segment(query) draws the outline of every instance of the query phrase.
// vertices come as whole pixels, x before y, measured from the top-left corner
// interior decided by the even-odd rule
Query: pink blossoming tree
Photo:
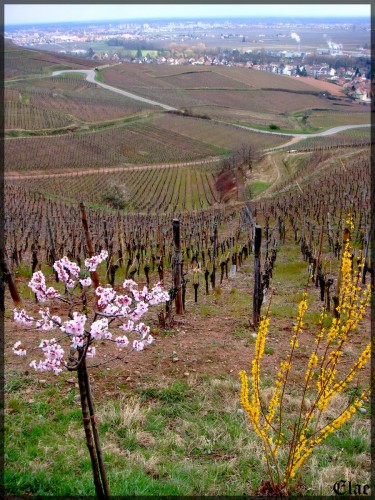
[[[95,255],[85,260],[86,271],[82,271],[77,264],[64,257],[54,263],[53,267],[60,281],[64,283],[65,289],[63,295],[53,287],[47,287],[45,277],[41,271],[35,272],[28,285],[36,296],[38,302],[43,303],[53,300],[63,303],[66,308],[67,320],[51,314],[49,307],[41,308],[37,319],[28,315],[26,311],[14,309],[14,320],[28,327],[45,332],[53,330],[57,332],[53,338],[40,340],[39,347],[30,350],[40,350],[42,356],[40,360],[33,359],[29,365],[37,371],[52,371],[58,376],[64,369],[77,372],[85,436],[91,460],[96,493],[99,498],[109,498],[109,491],[102,453],[95,417],[95,410],[89,381],[87,359],[96,357],[97,341],[112,343],[119,348],[132,347],[134,351],[141,351],[153,342],[149,326],[140,321],[150,306],[161,304],[169,300],[169,295],[158,283],[149,291],[146,286],[140,292],[134,280],[125,280],[123,284],[124,293],[120,294],[111,287],[95,286],[88,273],[96,273],[97,266],[108,257],[108,253],[103,249],[99,255]],[[13,347],[13,353],[19,356],[27,356],[27,351],[22,342],[18,340]],[[90,287],[95,289],[95,304],[88,304]],[[132,341],[127,337],[134,333],[137,338]],[[111,359],[123,359],[124,355],[119,355]]]

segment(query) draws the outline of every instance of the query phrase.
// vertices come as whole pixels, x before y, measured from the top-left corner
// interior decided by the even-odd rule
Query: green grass
[[[95,80],[99,82],[104,82],[104,74],[103,70],[99,69],[95,71]]]
[[[269,182],[263,181],[253,181],[247,186],[247,190],[250,197],[252,198],[259,195],[261,193],[267,189],[270,184]]]
[[[111,494],[120,496],[135,495],[223,496],[234,495],[248,495],[250,485],[256,488],[266,476],[266,467],[262,457],[262,449],[255,434],[249,427],[246,415],[240,411],[238,380],[225,376],[206,376],[182,380],[143,383],[138,389],[123,388],[122,395],[105,399],[98,394],[97,415]],[[5,422],[5,492],[10,495],[94,496],[91,474],[91,467],[85,442],[76,387],[66,384],[64,375],[58,379],[51,377],[42,384],[17,372],[12,372],[7,376]],[[316,493],[316,478],[335,463],[340,475],[348,465],[356,472],[356,480],[367,480],[367,472],[359,468],[369,456],[368,417],[357,414],[350,423],[331,436],[316,450],[303,478],[307,488]],[[286,399],[286,418],[295,413],[296,407],[294,397]],[[330,477],[321,487],[321,494],[329,494]],[[266,380],[263,385],[268,395],[271,382]]]
[[[316,129],[311,130],[307,129],[308,130],[302,129],[304,130],[288,129],[279,127],[276,129],[272,128],[272,123],[271,126],[255,125],[250,124],[245,122],[236,122],[236,124],[250,128],[255,128],[253,129],[268,131],[272,131],[276,133],[291,134],[311,134],[316,132]],[[325,129],[321,129],[322,131]]]
[[[243,416],[238,413],[239,403],[237,396],[238,384],[229,380],[196,381],[190,384],[176,380],[169,386],[154,386],[144,387],[115,401],[111,400],[96,404],[111,491],[113,495],[184,495],[229,494],[232,490],[245,495],[249,472],[245,454],[250,452],[252,436],[242,432]],[[48,387],[42,388],[20,377],[17,384],[14,376],[7,388],[6,447],[5,457],[6,465],[6,491],[10,494],[57,495],[61,496],[94,495],[94,490],[91,481],[90,463],[84,442],[79,405],[73,401],[70,393],[58,395],[65,390],[48,381]],[[239,467],[240,460],[232,452],[238,445],[238,441],[244,449],[241,458],[243,465]],[[258,481],[259,459],[254,473],[254,480]],[[9,390],[16,387],[18,392],[10,396]],[[32,386],[32,396],[25,391]],[[51,403],[46,403],[47,397],[54,399]]]

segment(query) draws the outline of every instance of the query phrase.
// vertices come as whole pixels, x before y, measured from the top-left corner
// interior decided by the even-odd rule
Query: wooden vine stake
[[[254,282],[253,305],[253,326],[255,327],[259,324],[260,318],[260,311],[262,302],[261,295],[261,270],[260,255],[261,241],[262,231],[261,226],[257,225],[255,227],[254,250]]]
[[[90,258],[91,257],[95,254],[94,253],[89,232],[85,208],[85,207],[82,201],[80,204],[80,208],[82,217],[82,222],[84,230],[86,242],[87,250]],[[97,272],[98,271],[93,271],[92,273],[91,271],[91,276],[95,290],[99,285],[99,278]]]
[[[180,233],[180,221],[177,219],[173,219],[173,230],[174,252],[173,275],[173,280],[174,286],[176,293],[175,299],[176,309],[176,314],[180,315],[183,313],[182,292],[181,286],[182,282],[181,269],[180,260],[181,256]]]
[[[213,239],[213,266],[211,278],[212,284],[212,288],[215,289],[216,283],[216,266],[217,250],[217,246],[218,232],[217,223],[215,220],[214,224]]]
[[[321,262],[321,257],[323,238],[323,225],[321,228],[319,244],[319,247],[317,259],[315,274],[315,286],[318,287],[319,285],[319,269]]]
[[[22,301],[15,283],[12,272],[10,270],[7,262],[5,256],[5,252],[0,252],[0,261],[1,279],[2,283],[8,283],[10,293],[13,301],[16,307],[20,306]],[[2,296],[1,305],[5,304]],[[4,290],[0,293],[3,295]]]

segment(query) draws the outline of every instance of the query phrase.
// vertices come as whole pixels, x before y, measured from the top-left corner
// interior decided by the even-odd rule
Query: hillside
[[[252,495],[267,487],[268,470],[263,447],[241,406],[239,370],[255,373],[254,357],[263,349],[259,390],[262,413],[270,414],[279,382],[287,365],[288,384],[278,413],[285,434],[279,434],[282,457],[286,454],[298,421],[312,408],[320,385],[328,372],[331,385],[343,379],[320,419],[307,421],[323,428],[359,398],[363,408],[316,447],[305,464],[297,495],[332,495],[332,483],[342,477],[366,485],[370,480],[370,403],[363,391],[369,386],[370,367],[359,362],[370,339],[370,311],[361,303],[355,308],[353,294],[375,285],[370,253],[371,226],[370,127],[355,128],[370,122],[368,109],[336,95],[322,97],[321,91],[300,80],[238,68],[184,68],[122,64],[96,71],[96,83],[86,82],[84,73],[68,73],[68,69],[90,69],[93,62],[5,45],[5,201],[3,274],[5,283],[5,488],[8,495],[95,496],[91,466],[83,431],[79,380],[74,371],[64,371],[58,376],[34,369],[43,353],[37,348],[42,339],[61,343],[71,363],[87,352],[88,379],[97,409],[83,421],[97,423],[112,495],[221,496]],[[159,281],[171,299],[168,304],[151,305],[137,331],[124,318],[118,330],[112,308],[104,313],[98,297],[113,293],[119,303],[125,304],[124,280],[135,280],[141,291]],[[115,340],[85,326],[86,351],[82,350],[80,338],[66,334],[77,307],[87,322],[109,320]],[[126,347],[125,334],[130,336],[149,331],[155,340],[141,352]],[[40,270],[60,298],[44,302],[43,283],[30,290],[29,281]],[[117,93],[117,88],[179,108],[173,113]],[[349,234],[351,262],[343,280],[341,267],[345,240]],[[96,271],[84,271],[85,259],[106,251]],[[14,321],[15,306],[41,321],[35,330],[29,326],[34,320],[21,314],[22,324]],[[40,310],[47,304],[59,329],[51,330]],[[340,124],[354,127],[332,135],[321,134]],[[28,356],[15,356],[15,342],[22,340]],[[62,264],[58,274],[52,263],[65,257],[77,264]],[[337,313],[351,328],[336,331]],[[337,309],[341,290],[350,292]],[[104,289],[84,285],[88,277]],[[134,292],[131,308],[144,297]],[[353,366],[358,368],[352,381],[347,379]],[[270,315],[270,326],[265,329],[264,316]],[[57,68],[67,72],[51,78]],[[308,307],[304,313],[305,291]]]

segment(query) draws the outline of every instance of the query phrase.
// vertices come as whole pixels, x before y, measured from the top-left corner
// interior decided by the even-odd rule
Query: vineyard
[[[101,131],[43,137],[11,138],[5,140],[5,153],[6,159],[5,172],[15,172],[42,171],[47,172],[111,167],[123,164],[155,164],[190,161],[212,157],[221,152],[213,146],[180,135],[174,132],[166,132],[146,123],[142,122],[138,124],[131,124],[105,129]]]
[[[111,208],[125,210],[131,212],[159,213],[174,214],[186,211],[203,210],[219,204],[220,196],[215,187],[215,178],[211,167],[208,163],[207,167],[196,166],[182,167],[170,165],[159,168],[139,169],[135,168],[118,171],[88,174],[71,174],[63,179],[55,176],[44,178],[37,177],[26,180],[14,181],[14,185],[19,185],[32,192],[43,193],[47,196],[56,196],[73,201],[83,200],[91,205],[103,205]]]
[[[353,109],[350,113],[343,111],[332,113],[328,113],[325,111],[318,111],[316,110],[311,112],[308,117],[308,121],[312,126],[317,127],[333,127],[341,125],[345,125],[362,124],[367,122],[369,117],[369,112],[364,112],[358,109],[355,113]]]
[[[210,120],[204,120],[188,116],[184,117],[171,114],[167,115],[156,116],[152,121],[153,125],[163,130],[177,132],[183,136],[187,137],[228,150],[234,150],[243,143],[251,144],[257,150],[261,150],[280,145],[285,144],[285,138],[279,136],[275,136],[257,133],[252,131],[246,131],[230,126],[230,124],[220,123]]]
[[[270,113],[277,116],[281,114],[291,115],[295,112],[319,109],[329,110],[334,114],[342,112],[348,112],[348,106],[355,112],[364,112],[363,106],[349,102],[345,96],[328,99],[321,96],[321,92],[308,82],[253,70],[238,68],[213,67],[209,68],[195,68],[191,71],[184,68],[157,66],[152,69],[126,64],[104,70],[106,82],[117,87],[125,89],[151,99],[157,99],[170,105],[181,108],[188,108],[198,113],[202,110],[211,117],[222,118],[224,112],[227,119],[235,120],[238,113],[269,115]]]
[[[17,130],[21,129],[26,130],[32,130],[51,129],[67,127],[73,123],[72,117],[47,109],[43,109],[37,105],[26,105],[19,102],[5,102],[4,113],[4,124],[6,129]]]
[[[121,301],[124,282],[135,281],[142,292],[134,294],[134,304],[158,281],[168,293],[168,300],[146,311],[141,329],[151,332],[154,342],[140,353],[106,337],[96,337],[97,353],[87,350],[86,388],[91,386],[97,406],[83,422],[99,430],[111,493],[116,496],[133,495],[250,496],[268,475],[263,452],[241,406],[238,372],[243,369],[253,373],[266,317],[270,317],[260,383],[261,411],[274,401],[273,378],[281,380],[291,346],[295,347],[294,362],[288,373],[291,390],[284,399],[286,433],[294,432],[306,367],[312,384],[304,389],[305,411],[310,411],[313,389],[322,379],[311,354],[316,347],[316,327],[325,334],[340,316],[339,295],[348,282],[342,266],[347,240],[351,243],[349,275],[358,276],[356,288],[363,291],[375,281],[369,241],[373,238],[370,128],[354,128],[331,136],[308,138],[274,151],[292,138],[254,132],[233,126],[231,121],[288,127],[323,127],[366,123],[369,119],[360,105],[322,99],[317,89],[302,81],[240,68],[210,67],[195,68],[122,64],[103,70],[105,83],[180,108],[168,113],[88,83],[80,75],[40,78],[61,66],[75,69],[90,67],[87,61],[7,46],[5,57],[6,79],[22,75],[33,78],[5,83],[5,174],[2,270],[5,299],[5,486],[9,495],[94,496],[92,473],[82,428],[82,380],[65,371],[58,377],[32,369],[33,364],[15,346],[18,340],[31,353],[42,338],[63,337],[63,331],[49,332],[45,317],[37,332],[28,328],[32,318],[13,311],[16,306],[37,319],[46,293],[61,293],[62,302],[46,301],[56,323],[72,293],[70,279],[78,276],[77,295],[88,318],[112,287]],[[361,398],[362,409],[325,439],[305,465],[298,495],[332,495],[332,485],[341,478],[367,485],[370,475],[370,404],[363,394],[370,381],[370,368],[359,361],[370,338],[370,312],[352,313],[359,325],[343,349],[338,336],[331,343],[340,355],[329,355],[328,363],[336,363],[331,386],[357,366],[356,377],[331,399],[324,422],[331,422],[339,411]],[[28,285],[35,272],[43,272],[53,289],[32,288]],[[77,275],[76,264],[82,269],[98,254],[97,268]],[[114,321],[110,313],[101,311],[97,324]],[[301,325],[305,292],[309,304]],[[94,289],[85,288],[87,280],[97,284]],[[65,269],[53,264],[61,258]],[[71,305],[69,321],[76,321]]]
[[[10,79],[22,76],[30,76],[44,74],[54,71],[65,69],[77,69],[91,67],[91,61],[68,56],[61,55],[57,56],[51,53],[21,48],[8,41],[4,45],[4,71],[5,79]]]
[[[304,151],[321,150],[340,147],[349,147],[347,146],[359,147],[372,144],[373,140],[371,129],[370,127],[366,128],[355,128],[335,134],[331,136],[323,137],[313,137],[304,139],[293,146],[293,148],[299,151]]]
[[[112,93],[101,88],[96,88],[95,84],[67,76],[69,77],[54,77],[34,80],[30,82],[16,82],[5,89],[14,101],[14,93],[18,92],[18,100],[27,99],[27,104],[43,109],[59,112],[64,115],[68,114],[83,122],[99,122],[118,119],[133,115],[142,111],[152,109],[152,106],[123,97],[116,96]],[[12,126],[12,122],[6,121],[5,130],[16,128]],[[47,128],[42,122],[38,128]],[[27,128],[25,124],[21,122],[21,128]],[[7,93],[5,100],[7,103]]]

